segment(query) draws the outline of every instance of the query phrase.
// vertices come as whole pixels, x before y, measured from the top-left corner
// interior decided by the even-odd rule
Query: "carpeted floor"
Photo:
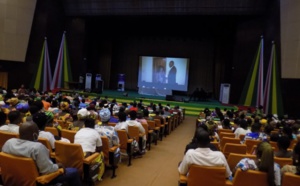
[[[117,177],[113,179],[110,178],[111,174],[110,170],[106,171],[102,181],[95,184],[98,186],[116,186],[120,185],[137,186],[174,186],[178,185],[178,173],[177,169],[178,163],[182,160],[185,147],[190,141],[194,133],[195,127],[195,121],[196,117],[191,116],[187,116],[183,122],[169,135],[161,141],[158,142],[157,146],[151,144],[151,150],[146,153],[142,158],[132,160],[132,164],[129,168],[127,165],[127,159],[122,161],[116,171]]]

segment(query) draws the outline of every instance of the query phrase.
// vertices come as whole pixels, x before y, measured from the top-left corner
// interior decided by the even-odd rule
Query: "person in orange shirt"
[[[43,95],[41,99],[43,100],[41,100],[43,104],[44,110],[46,110],[47,111],[51,105],[51,102],[47,102],[49,101],[45,100],[45,98]]]

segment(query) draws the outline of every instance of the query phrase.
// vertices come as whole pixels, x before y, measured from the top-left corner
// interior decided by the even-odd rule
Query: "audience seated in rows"
[[[13,138],[7,141],[4,145],[2,149],[3,152],[17,156],[32,158],[35,162],[41,175],[48,174],[57,171],[60,167],[65,169],[65,173],[55,178],[50,184],[54,184],[67,182],[70,185],[78,186],[82,185],[79,174],[77,169],[73,168],[65,168],[60,163],[54,164],[49,158],[49,152],[47,148],[43,144],[34,142],[38,140],[39,133],[39,129],[35,123],[26,122],[21,125],[19,129],[20,139]]]

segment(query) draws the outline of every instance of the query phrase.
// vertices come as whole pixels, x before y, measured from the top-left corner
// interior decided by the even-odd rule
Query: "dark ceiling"
[[[272,0],[63,0],[65,12],[67,16],[82,16],[123,15],[258,15],[263,13],[267,9],[268,3]]]

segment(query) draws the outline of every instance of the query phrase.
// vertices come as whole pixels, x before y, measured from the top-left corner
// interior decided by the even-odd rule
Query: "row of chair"
[[[189,168],[188,178],[186,175],[179,175],[179,185],[198,186],[204,185],[217,186],[222,185],[231,186],[229,185],[238,186],[253,186],[253,180],[255,180],[255,186],[266,186],[268,185],[267,181],[267,177],[266,173],[259,171],[250,170],[246,171],[241,171],[239,168],[235,173],[234,179],[232,181],[226,180],[226,173],[225,167],[209,167],[193,165]],[[238,162],[242,159],[245,158],[255,159],[257,157],[254,155],[246,155],[230,153],[227,161],[230,168],[233,171]],[[282,186],[288,186],[297,185],[300,181],[300,176],[288,173],[285,173],[282,182]],[[291,160],[290,162],[282,163],[281,166],[287,164],[291,164]],[[281,158],[275,158],[276,162]],[[286,157],[282,159],[287,159]]]

